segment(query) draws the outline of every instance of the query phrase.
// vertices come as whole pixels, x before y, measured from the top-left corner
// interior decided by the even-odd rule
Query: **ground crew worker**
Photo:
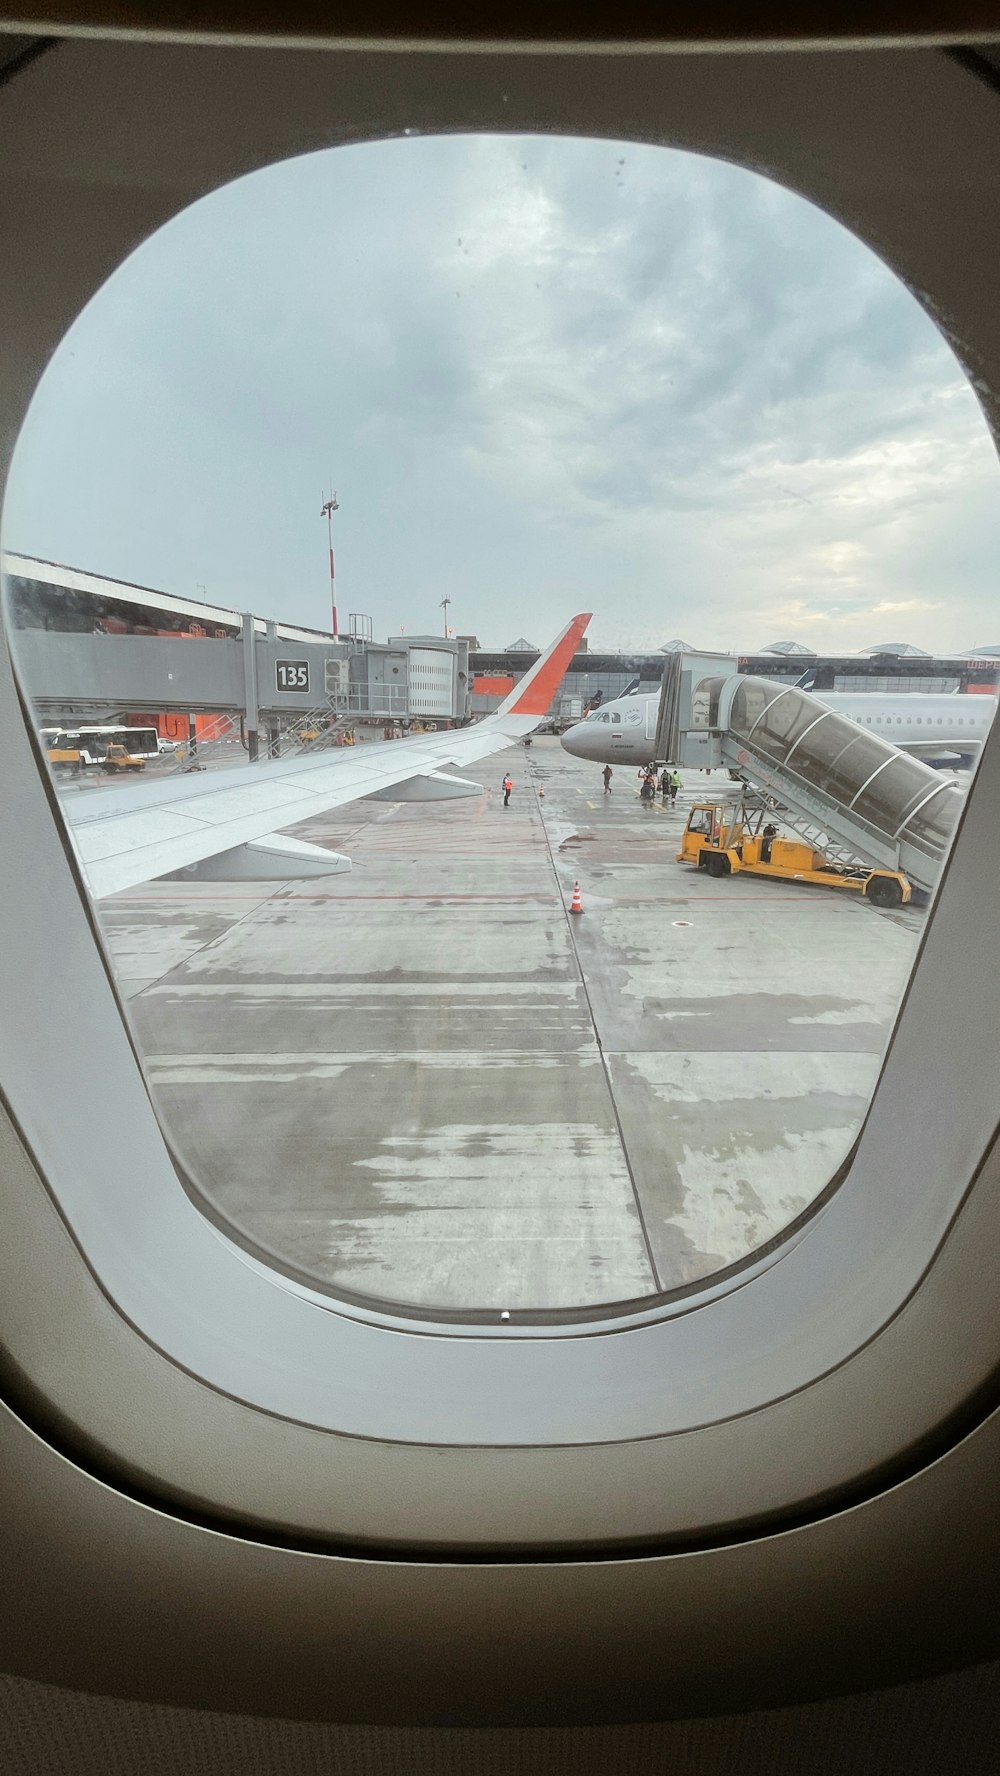
[[[513,786],[513,780],[508,772],[503,779],[503,786],[504,800],[503,804],[505,808],[509,806],[510,796]]]
[[[665,806],[668,797],[670,785],[670,779],[668,771],[665,766],[659,779],[659,786],[662,802]]]
[[[604,786],[604,793],[608,796],[611,792],[611,780],[613,775],[613,771],[609,764],[605,764],[602,774]]]
[[[675,804],[678,791],[681,786],[681,779],[678,771],[675,767],[670,777],[670,796],[671,808]]]

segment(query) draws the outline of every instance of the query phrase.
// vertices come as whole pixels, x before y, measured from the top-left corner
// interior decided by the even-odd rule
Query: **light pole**
[[[440,606],[444,611],[444,638],[447,638],[449,633],[448,624],[448,611],[451,601],[450,596],[446,595],[440,602]]]
[[[335,639],[339,636],[338,618],[336,596],[334,552],[332,538],[332,515],[340,508],[335,491],[321,506],[321,516],[327,517],[328,531],[330,581],[330,587],[332,618],[332,632]]]

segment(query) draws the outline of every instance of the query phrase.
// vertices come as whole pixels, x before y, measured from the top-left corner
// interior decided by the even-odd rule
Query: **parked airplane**
[[[995,1307],[1000,1188],[996,1027],[1000,734],[988,741],[862,1131],[813,1216],[741,1269],[631,1313],[549,1326],[452,1328],[314,1295],[237,1246],[196,1207],[160,1128],[38,750],[0,639],[4,790],[0,803],[0,1508],[3,1524],[0,1763],[7,1772],[407,1771],[766,1771],[768,1776],[991,1771],[1000,1734],[1000,1325]],[[140,241],[193,201],[255,168],[344,139],[354,144],[420,131],[545,131],[630,139],[721,155],[803,194],[870,244],[954,341],[995,431],[1000,420],[1000,85],[990,7],[854,8],[842,43],[831,10],[762,8],[759,28],[733,9],[604,18],[586,27],[615,45],[567,43],[576,19],[546,6],[502,21],[546,53],[478,52],[467,18],[459,41],[406,45],[370,7],[334,23],[299,9],[263,4],[227,26],[150,4],[135,37],[111,8],[24,4],[14,25],[66,38],[3,36],[0,141],[3,246],[0,446],[6,459],[42,370],[76,314]],[[754,920],[710,899],[690,927],[659,906],[635,909],[636,942],[670,944],[683,996],[703,969],[698,919],[729,918],[749,1018],[772,993],[793,997],[816,930],[787,905],[788,967],[773,981],[756,966]],[[698,1071],[670,1073],[672,1037],[634,1088],[655,1111],[651,1078],[706,1096],[706,1140],[734,1191],[746,1191],[714,1088],[732,1057],[705,1053]],[[839,956],[847,992],[866,955],[848,945]],[[508,909],[511,968],[532,968]],[[582,1094],[602,1058],[569,1056]],[[856,1039],[831,1012],[831,1047]],[[746,1076],[746,1127],[762,1084]]]
[[[951,765],[976,758],[990,729],[998,700],[978,695],[847,693],[810,691],[815,699],[891,742],[896,747],[927,761]],[[617,698],[566,731],[561,740],[565,750],[575,756],[596,761],[641,765],[649,760],[656,729],[660,693],[638,698]]]

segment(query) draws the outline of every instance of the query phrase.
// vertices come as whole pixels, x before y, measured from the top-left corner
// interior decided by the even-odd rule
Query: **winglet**
[[[538,659],[500,706],[496,713],[500,716],[511,714],[542,717],[547,713],[560,683],[590,622],[592,613],[585,613],[576,615],[551,645]]]

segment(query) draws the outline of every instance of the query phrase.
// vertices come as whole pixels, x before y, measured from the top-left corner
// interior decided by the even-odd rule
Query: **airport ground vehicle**
[[[78,736],[74,736],[55,729],[46,729],[41,731],[41,738],[45,747],[49,763],[55,771],[63,775],[68,774],[77,775],[83,770],[83,761]]]
[[[130,751],[124,743],[114,742],[108,746],[100,767],[108,776],[128,772],[138,772],[146,769],[146,759]]]
[[[731,803],[699,802],[693,804],[681,840],[678,861],[692,862],[715,878],[743,872],[861,893],[875,905],[888,908],[907,903],[911,898],[911,885],[901,872],[834,862],[801,838],[783,836],[762,807],[751,808],[743,801]]]
[[[40,729],[40,737],[45,747],[50,764],[59,771],[76,773],[88,768],[103,767],[114,748],[116,761],[125,755],[134,762],[124,768],[142,769],[148,759],[165,751],[176,752],[176,743],[161,740],[155,728],[102,725],[65,728],[52,727]],[[117,761],[112,768],[117,771],[124,767]]]
[[[78,739],[84,764],[102,764],[112,746],[122,747],[130,756],[144,761],[156,756],[161,749],[159,732],[154,726],[101,725],[97,726],[84,726],[73,730],[73,738]]]
[[[583,702],[582,697],[567,695],[559,698],[556,703],[551,722],[551,732],[560,734],[581,721],[583,714]]]

